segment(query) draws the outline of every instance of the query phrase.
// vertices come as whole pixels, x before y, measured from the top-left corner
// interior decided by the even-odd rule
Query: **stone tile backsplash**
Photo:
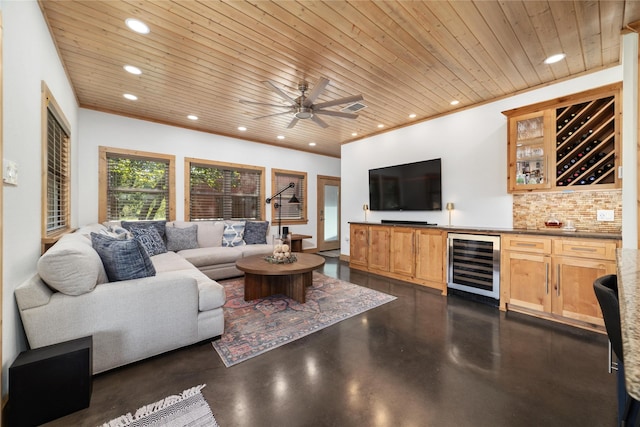
[[[620,189],[611,191],[578,191],[571,193],[539,193],[513,194],[513,228],[545,229],[545,221],[553,216],[565,224],[569,220],[573,220],[578,231],[612,233],[620,233],[622,224],[622,193]],[[614,210],[614,222],[596,221],[596,213],[598,209]]]

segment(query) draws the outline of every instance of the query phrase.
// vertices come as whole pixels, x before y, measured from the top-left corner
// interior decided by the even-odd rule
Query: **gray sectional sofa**
[[[207,222],[172,222],[161,225],[169,231],[163,238],[169,250],[151,255],[148,248],[129,236],[109,236],[119,224],[92,224],[63,237],[38,260],[38,273],[20,285],[14,293],[30,347],[37,348],[89,335],[93,335],[93,372],[98,373],[194,343],[220,336],[224,330],[223,306],[226,300],[223,287],[214,280],[242,275],[235,267],[235,261],[243,256],[272,253],[272,244],[266,243],[268,226],[261,225],[258,230],[265,229],[264,234],[250,244],[244,243],[242,230],[223,221]],[[113,265],[104,256],[104,249],[95,243],[106,239],[108,244],[134,246],[133,240],[141,248],[134,256],[126,255],[125,264],[143,252],[147,253],[145,268],[154,272],[148,276],[122,280],[113,280],[113,268],[118,268],[122,258]],[[180,239],[171,239],[178,234]]]

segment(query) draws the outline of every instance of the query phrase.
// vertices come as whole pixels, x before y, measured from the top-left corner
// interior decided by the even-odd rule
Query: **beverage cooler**
[[[498,300],[500,296],[500,237],[493,235],[484,235],[448,233],[448,288],[454,289]]]

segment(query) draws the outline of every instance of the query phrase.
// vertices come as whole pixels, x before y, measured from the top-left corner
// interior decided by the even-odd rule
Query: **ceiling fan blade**
[[[299,120],[298,118],[294,116],[292,120],[287,127],[287,129],[291,129],[292,128],[296,125]]]
[[[326,77],[320,77],[320,78],[302,104],[306,107],[309,107],[315,100],[325,88],[328,85],[329,81]]]
[[[292,106],[284,105],[272,104],[259,102],[244,100],[239,100],[240,103],[250,105],[256,105],[272,107],[285,108],[290,109],[291,107]]]
[[[330,126],[319,117],[315,115],[314,114],[311,118],[312,122],[313,121],[321,127],[324,128],[326,128]]]
[[[342,104],[346,104],[360,101],[364,99],[362,95],[355,95],[352,96],[341,98],[335,100],[322,103],[314,105],[314,109],[319,109],[333,106]]]
[[[275,92],[281,97],[294,106],[296,105],[296,102],[289,96],[279,88],[269,81],[268,81],[261,82]]]
[[[285,112],[283,112],[266,115],[257,117],[254,117],[254,120],[270,117],[275,116],[283,115],[287,114],[291,114],[290,110]]]
[[[353,119],[359,118],[357,114],[350,113],[338,111],[316,110],[314,109],[313,113],[316,114],[321,114],[331,116]]]

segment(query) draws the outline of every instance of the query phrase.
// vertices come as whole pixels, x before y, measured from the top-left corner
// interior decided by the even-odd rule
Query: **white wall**
[[[19,352],[25,349],[25,342],[14,298],[14,289],[35,272],[35,266],[40,253],[41,199],[41,81],[45,81],[69,122],[71,127],[72,149],[72,168],[77,171],[77,113],[78,107],[37,2],[33,1],[0,1],[3,18],[3,114],[3,158],[18,162],[18,186],[4,186],[3,223],[3,352],[2,395],[7,393],[7,370]],[[72,212],[77,212],[78,200],[75,190],[72,194]],[[77,189],[77,174],[72,180],[72,188]]]
[[[271,168],[307,172],[307,202],[308,224],[289,226],[292,233],[313,235],[312,239],[303,240],[304,248],[316,247],[317,228],[316,199],[317,175],[340,176],[340,159],[293,150],[195,131],[103,113],[80,108],[80,133],[82,144],[80,151],[80,196],[83,202],[80,208],[79,224],[97,222],[98,215],[98,146],[104,146],[139,150],[158,153],[171,154],[176,155],[176,219],[184,219],[184,157],[190,157],[265,167],[266,198],[280,189],[271,189]],[[276,224],[271,218],[271,208],[266,207],[267,219]],[[277,226],[271,229],[277,233]]]
[[[342,204],[341,253],[349,255],[349,221],[363,221],[365,217],[362,208],[368,201],[368,169],[442,157],[442,177],[443,203],[452,202],[456,205],[452,215],[452,225],[500,228],[512,228],[512,196],[507,193],[507,119],[501,112],[616,82],[622,81],[622,66],[609,69],[521,94],[481,106],[347,144],[342,146]],[[448,212],[444,210],[431,212],[390,212],[370,211],[366,219],[371,222],[378,222],[383,219],[421,221],[427,221],[443,225],[448,224]]]

